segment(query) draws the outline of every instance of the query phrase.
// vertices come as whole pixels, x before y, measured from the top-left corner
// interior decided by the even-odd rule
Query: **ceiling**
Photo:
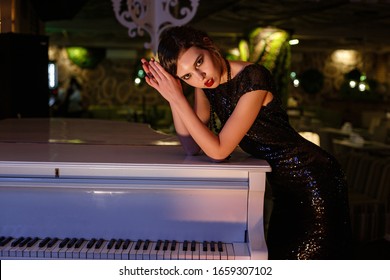
[[[283,0],[279,1],[267,0],[200,0],[196,15],[189,24],[205,31],[226,48],[236,47],[239,39],[256,27],[274,26],[290,31],[293,37],[299,39],[301,43],[295,48],[306,49],[343,48],[369,48],[381,52],[390,51],[390,0]],[[55,2],[57,6],[45,8],[46,15],[45,22],[46,32],[50,37],[50,43],[67,46],[72,45],[112,48],[129,48],[142,49],[144,42],[149,41],[149,36],[130,38],[127,34],[127,29],[116,20],[113,10],[111,0],[61,0]],[[64,19],[60,11],[72,10],[71,15]],[[45,0],[31,0],[38,4]],[[190,0],[181,0],[179,2],[184,3]],[[65,6],[58,6],[61,2]],[[48,14],[57,15],[49,17]]]

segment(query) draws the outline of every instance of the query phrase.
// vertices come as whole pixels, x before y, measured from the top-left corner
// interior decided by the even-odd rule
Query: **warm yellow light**
[[[354,50],[337,50],[335,51],[334,51],[331,57],[334,62],[346,65],[355,65],[358,63],[360,54],[359,53],[358,51]]]

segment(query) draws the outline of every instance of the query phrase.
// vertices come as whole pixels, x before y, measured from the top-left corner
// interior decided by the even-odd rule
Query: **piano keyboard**
[[[124,260],[179,260],[183,259],[200,260],[230,260],[235,259],[234,248],[234,244],[221,242],[209,241],[198,242],[196,241],[188,241],[178,242],[174,240],[159,240],[155,241],[145,240],[115,239],[107,240],[103,239],[65,238],[63,239],[47,237],[42,239],[37,237],[20,237],[16,238],[4,236],[0,238],[0,259],[101,259]]]

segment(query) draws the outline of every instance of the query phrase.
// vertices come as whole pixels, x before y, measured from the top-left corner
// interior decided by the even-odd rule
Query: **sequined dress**
[[[220,85],[214,89],[205,89],[206,96],[212,104],[212,107],[223,125],[232,113],[240,97],[247,92],[258,90],[266,90],[273,93],[274,99],[261,109],[253,125],[239,144],[244,151],[256,157],[267,160],[273,171],[267,174],[267,180],[272,190],[273,208],[269,223],[267,235],[267,245],[270,259],[342,259],[349,258],[351,235],[349,216],[347,190],[343,172],[334,157],[316,145],[300,136],[289,124],[288,117],[276,92],[273,77],[265,67],[257,64],[247,66],[228,82]]]

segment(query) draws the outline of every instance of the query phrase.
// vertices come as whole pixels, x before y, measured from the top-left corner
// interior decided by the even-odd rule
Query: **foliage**
[[[106,54],[106,50],[101,48],[95,48],[73,47],[68,47],[66,49],[69,59],[75,64],[81,68],[85,68],[92,69],[96,67],[98,63],[99,63],[104,59]]]
[[[285,104],[287,104],[288,76],[290,65],[290,58],[291,54],[290,50],[290,46],[288,42],[290,35],[285,31],[279,29],[266,27],[268,28],[257,28],[250,32],[247,39],[244,39],[240,41],[238,46],[240,55],[236,58],[244,61],[248,61],[264,65],[273,74],[279,92]]]

